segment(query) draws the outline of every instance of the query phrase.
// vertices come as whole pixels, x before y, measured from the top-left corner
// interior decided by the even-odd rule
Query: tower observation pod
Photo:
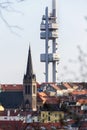
[[[40,55],[40,61],[45,63],[45,82],[49,82],[49,66],[51,62],[52,66],[52,82],[56,82],[57,78],[57,66],[59,62],[59,56],[57,52],[58,48],[57,47],[58,43],[57,45],[58,31],[58,25],[56,21],[57,17],[56,16],[56,0],[52,0],[52,11],[49,15],[48,11],[48,7],[46,7],[45,11],[45,15],[42,16],[42,19],[40,27],[41,32],[40,33],[40,38],[44,40],[45,40],[45,53]],[[52,49],[49,52],[49,45]],[[52,41],[52,45],[51,43]]]

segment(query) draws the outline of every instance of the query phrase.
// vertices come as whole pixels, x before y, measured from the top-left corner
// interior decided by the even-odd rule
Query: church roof
[[[0,95],[0,102],[4,108],[10,109],[8,108],[14,108],[15,109],[20,107],[23,101],[23,92],[21,91],[3,91],[5,92],[1,92]]]
[[[23,85],[21,84],[0,84],[0,90],[3,91],[23,91]]]

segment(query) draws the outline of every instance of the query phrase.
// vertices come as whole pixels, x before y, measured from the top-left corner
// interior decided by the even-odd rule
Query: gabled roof
[[[71,93],[74,95],[86,95],[87,94],[87,90],[76,90]]]
[[[71,89],[71,87],[67,82],[63,82],[63,84],[67,89]]]
[[[83,98],[80,99],[76,102],[79,102],[81,104],[87,104],[87,99],[81,99]]]
[[[56,90],[61,90],[59,86],[55,84],[50,85]]]
[[[0,90],[3,91],[23,91],[23,85],[21,84],[0,84]]]
[[[57,98],[53,96],[49,96],[44,92],[38,92],[38,98],[39,98],[44,102],[42,103],[53,104],[58,104],[58,99]]]

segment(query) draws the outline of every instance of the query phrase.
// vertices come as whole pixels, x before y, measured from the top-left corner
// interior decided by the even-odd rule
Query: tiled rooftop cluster
[[[0,124],[1,129],[3,130],[2,126],[4,125],[2,124],[6,124],[7,119],[10,119],[11,125],[16,121],[17,126],[19,127],[18,130],[20,130],[20,124],[25,129],[37,128],[39,130],[39,129],[43,129],[50,130],[53,126],[57,130],[57,129],[61,129],[74,130],[75,128],[79,130],[86,130],[87,126],[87,83],[71,83],[63,82],[61,83],[56,83],[58,84],[50,83],[41,83],[43,84],[36,83],[38,84],[37,91],[37,111],[35,112],[25,112],[25,111],[21,109],[20,105],[23,99],[23,85],[21,84],[15,84],[17,85],[10,84],[4,85],[6,84],[1,84],[0,87],[0,97],[1,109],[2,107],[4,108],[0,111],[0,115],[1,119],[3,119],[6,121],[0,121],[1,126]],[[12,104],[15,100],[15,104],[13,106]],[[13,123],[12,121],[12,116],[14,117]],[[6,118],[6,116],[9,116],[9,118]],[[66,125],[67,123],[67,127]]]

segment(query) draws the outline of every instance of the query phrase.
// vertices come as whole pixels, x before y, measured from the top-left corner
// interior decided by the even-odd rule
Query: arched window
[[[27,94],[27,84],[25,87],[25,94]]]
[[[33,92],[35,95],[36,92],[35,85],[33,85]]]
[[[27,88],[28,90],[27,94],[30,94],[30,87],[32,86],[28,85],[27,87],[29,88]]]
[[[26,85],[25,88],[25,94],[30,94],[30,85]]]

